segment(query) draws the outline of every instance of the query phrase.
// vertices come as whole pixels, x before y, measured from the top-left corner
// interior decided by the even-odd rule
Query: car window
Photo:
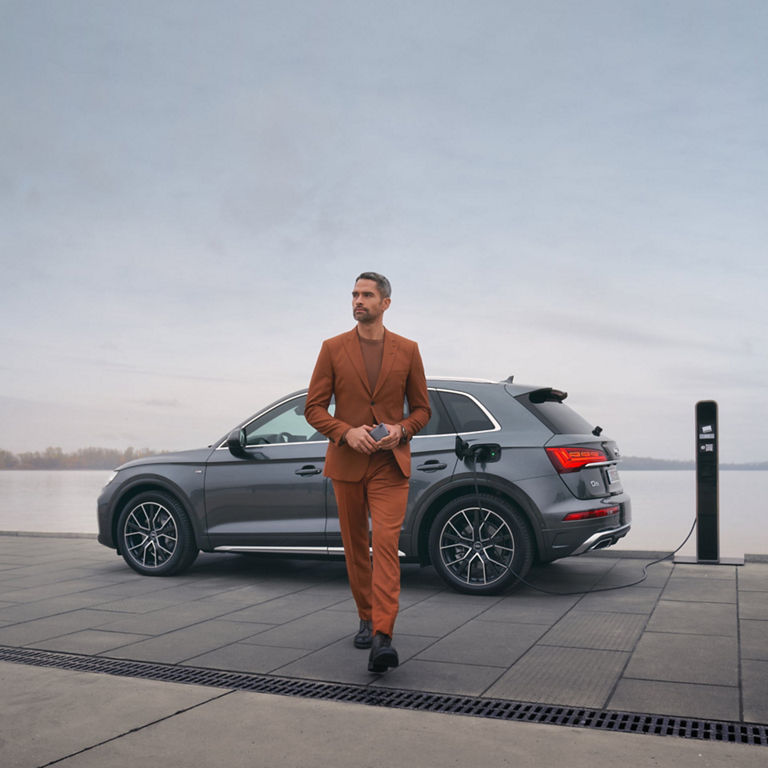
[[[315,441],[323,441],[328,439],[313,428],[306,420],[304,416],[304,411],[306,396],[302,395],[284,402],[259,417],[245,427],[246,441],[247,446]],[[334,411],[334,403],[331,403],[328,410],[332,415]]]
[[[454,432],[444,406],[435,390],[428,390],[431,412],[431,416],[428,424],[417,434],[420,436],[451,434]]]
[[[441,391],[440,396],[449,413],[451,421],[457,432],[470,432],[492,430],[496,427],[486,413],[475,400],[464,394],[450,391]]]
[[[443,390],[437,391],[430,388],[429,395],[432,414],[429,422],[418,434],[418,436],[443,435],[453,434],[457,432],[465,432],[491,430],[495,429],[495,425],[488,416],[472,398],[462,393]]]
[[[588,434],[592,432],[593,426],[566,404],[558,401],[532,402],[526,394],[516,399],[522,404],[555,434]]]

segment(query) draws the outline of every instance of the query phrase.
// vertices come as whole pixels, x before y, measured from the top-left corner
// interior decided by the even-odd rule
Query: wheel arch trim
[[[117,526],[121,511],[134,498],[143,493],[153,491],[169,494],[180,504],[190,523],[195,537],[195,543],[200,549],[204,548],[205,538],[200,527],[200,523],[193,512],[193,504],[184,491],[176,484],[161,476],[155,475],[144,475],[129,479],[115,495],[110,505],[110,526],[115,549],[120,553]]]
[[[474,496],[476,491],[474,475],[469,474],[455,475],[434,490],[427,499],[423,500],[415,523],[411,531],[411,543],[409,550],[415,552],[421,565],[429,565],[431,561],[429,555],[429,533],[432,522],[442,508],[453,500],[462,496]],[[534,556],[538,556],[546,544],[541,532],[542,524],[540,512],[528,495],[515,485],[501,481],[495,476],[478,473],[477,480],[477,491],[482,494],[497,496],[520,510],[532,536],[536,549]]]

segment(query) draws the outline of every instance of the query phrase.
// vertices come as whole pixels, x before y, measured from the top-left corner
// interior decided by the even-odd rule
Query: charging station
[[[696,404],[696,492],[697,514],[697,562],[719,562],[719,493],[718,410],[716,401],[701,401]]]
[[[719,442],[718,407],[716,401],[698,401],[695,411],[696,431],[695,445],[696,451],[696,532],[697,552],[696,559],[684,556],[675,558],[675,562],[713,564],[743,564],[743,558],[734,558],[722,559],[720,555],[719,534]]]

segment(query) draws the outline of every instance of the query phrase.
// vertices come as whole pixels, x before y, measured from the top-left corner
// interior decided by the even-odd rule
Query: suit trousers
[[[406,510],[409,486],[409,480],[402,473],[391,451],[382,451],[370,455],[367,469],[361,481],[355,482],[333,480],[349,582],[360,618],[372,621],[372,631],[392,635],[399,604],[400,580],[400,566],[398,554],[399,537]],[[369,541],[369,514],[371,536]]]

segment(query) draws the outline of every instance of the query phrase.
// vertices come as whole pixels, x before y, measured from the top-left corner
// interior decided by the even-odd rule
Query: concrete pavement
[[[317,680],[369,690],[393,689],[515,702],[527,702],[761,725],[768,724],[768,562],[731,566],[679,565],[667,561],[650,567],[647,579],[634,587],[585,594],[553,595],[526,589],[498,597],[469,597],[447,590],[431,570],[404,565],[401,614],[395,632],[402,665],[381,677],[367,673],[366,654],[350,645],[357,621],[341,563],[202,555],[190,572],[172,579],[142,578],[92,539],[0,536],[0,649],[22,648],[126,662],[154,662],[178,668],[233,670],[289,680]],[[18,664],[0,663],[4,717],[0,725],[3,766],[38,766],[62,759],[66,765],[121,765],[143,754],[163,755],[170,764],[221,762],[239,765],[327,765],[331,755],[338,765],[384,765],[419,753],[419,764],[458,764],[470,756],[491,755],[498,764],[531,765],[567,752],[570,764],[609,765],[602,759],[632,753],[642,756],[709,764],[706,760],[738,759],[738,765],[764,764],[766,751],[756,744],[728,744],[374,707]],[[553,593],[622,586],[642,577],[642,560],[603,556],[567,559],[533,571],[529,581]],[[360,750],[349,742],[348,732],[367,734]]]

